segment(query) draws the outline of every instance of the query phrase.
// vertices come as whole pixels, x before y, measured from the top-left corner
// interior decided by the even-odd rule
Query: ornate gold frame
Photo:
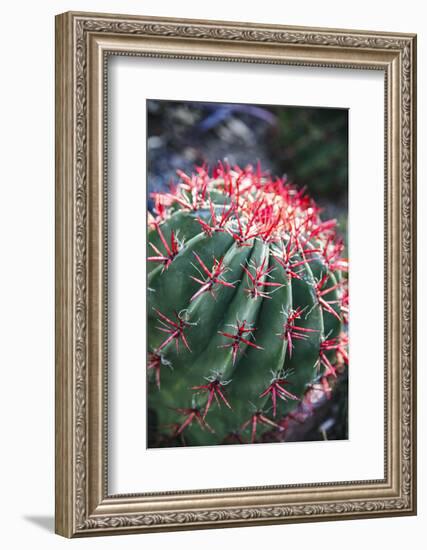
[[[409,34],[288,27],[212,21],[200,21],[82,13],[66,13],[56,17],[56,397],[56,532],[66,537],[216,527],[404,515],[416,514],[416,427],[415,420],[416,300],[415,135],[416,101],[416,36]],[[106,473],[106,427],[105,262],[105,140],[106,57],[111,54],[247,62],[381,70],[385,72],[386,259],[386,382],[385,479],[308,485],[131,495],[108,495]]]

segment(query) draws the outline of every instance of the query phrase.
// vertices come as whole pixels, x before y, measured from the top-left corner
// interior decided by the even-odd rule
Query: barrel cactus
[[[319,208],[307,193],[282,179],[271,177],[257,168],[230,167],[219,163],[210,176],[206,167],[198,167],[192,176],[178,171],[180,180],[169,192],[152,194],[154,207],[148,218],[148,357],[147,361],[149,446],[200,445],[261,442],[267,432],[284,433],[289,416],[303,404],[309,388],[316,384],[329,394],[335,378],[348,361],[346,336],[344,330],[348,315],[347,262],[342,256],[344,245],[337,237],[335,220],[322,221]]]

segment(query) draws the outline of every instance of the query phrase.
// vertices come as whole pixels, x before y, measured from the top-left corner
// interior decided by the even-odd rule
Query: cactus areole
[[[178,171],[179,183],[168,192],[152,194],[154,209],[148,216],[147,288],[148,318],[148,443],[149,447],[262,442],[266,433],[284,433],[290,415],[304,407],[308,390],[316,384],[329,394],[335,378],[348,362],[347,339],[343,331],[348,314],[347,261],[342,256],[344,245],[336,236],[336,220],[321,220],[319,207],[306,193],[283,179],[272,178],[258,167],[231,168],[220,163],[211,174],[201,166],[191,176]]]

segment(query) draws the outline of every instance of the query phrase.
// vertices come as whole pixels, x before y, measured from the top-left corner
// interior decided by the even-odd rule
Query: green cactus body
[[[219,165],[211,178],[202,168],[192,177],[181,175],[182,180],[173,193],[155,195],[157,219],[150,214],[148,241],[148,397],[150,446],[195,445],[259,442],[266,431],[285,431],[284,420],[303,399],[308,387],[321,379],[325,386],[334,379],[342,356],[348,357],[341,337],[343,328],[341,300],[347,279],[341,272],[347,263],[340,256],[343,246],[335,239],[334,223],[320,221],[315,203],[284,180],[273,180],[251,169],[233,170]]]

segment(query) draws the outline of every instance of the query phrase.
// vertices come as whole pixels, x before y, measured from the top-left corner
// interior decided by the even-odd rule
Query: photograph
[[[147,159],[147,246],[146,250],[147,290],[147,448],[344,440],[348,439],[349,321],[348,164],[348,108],[201,102],[147,99],[147,117]]]

